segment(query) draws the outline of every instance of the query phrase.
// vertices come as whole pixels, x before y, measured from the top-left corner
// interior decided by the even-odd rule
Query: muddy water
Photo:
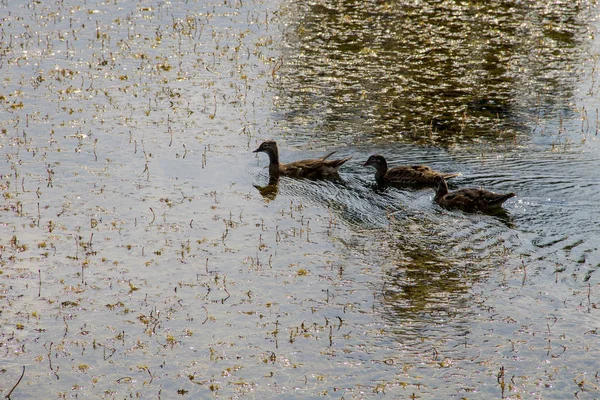
[[[0,135],[2,204],[0,218],[0,390],[14,398],[90,397],[297,398],[324,396],[339,398],[597,398],[599,222],[598,189],[598,7],[590,2],[508,4],[501,2],[309,2],[247,1],[216,3],[2,3],[0,70]],[[384,153],[390,164],[425,163],[439,170],[461,173],[451,187],[481,186],[497,191],[516,191],[502,214],[490,216],[442,210],[432,203],[432,191],[375,186],[373,171],[361,166],[371,153]],[[265,138],[279,141],[282,161],[314,157],[336,150],[340,156],[352,156],[337,179],[320,181],[284,179],[270,187],[265,156],[250,153]]]

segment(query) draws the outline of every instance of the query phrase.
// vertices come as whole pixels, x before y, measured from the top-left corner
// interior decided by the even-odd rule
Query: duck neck
[[[383,180],[388,170],[387,162],[383,161],[383,163],[379,163],[375,165],[376,169],[376,171],[375,176],[376,180]]]
[[[280,169],[280,166],[278,153],[277,149],[271,149],[266,153],[268,154],[270,163],[269,164],[269,170],[271,174],[278,173],[279,173]]]
[[[447,184],[445,180],[444,180],[440,182],[437,188],[435,198],[434,200],[438,200],[448,194],[448,188]]]

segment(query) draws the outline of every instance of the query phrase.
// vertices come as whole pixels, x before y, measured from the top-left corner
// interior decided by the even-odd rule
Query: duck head
[[[375,155],[371,155],[368,159],[363,165],[364,166],[372,166],[376,168],[377,170],[382,169],[387,170],[387,163],[385,159],[382,155],[376,154]]]
[[[276,154],[277,152],[277,145],[275,141],[269,140],[271,141],[266,141],[262,143],[261,144],[257,149],[253,151],[253,153],[264,152],[268,154]]]

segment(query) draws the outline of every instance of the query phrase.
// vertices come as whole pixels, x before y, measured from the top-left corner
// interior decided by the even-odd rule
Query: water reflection
[[[510,253],[508,247],[514,235],[512,217],[506,212],[492,216],[485,214],[470,214],[433,207],[432,212],[420,213],[414,208],[402,213],[394,213],[389,230],[371,233],[378,236],[384,244],[386,265],[382,277],[381,302],[385,312],[384,316],[395,324],[402,324],[409,320],[413,322],[428,321],[433,312],[448,317],[459,313],[468,314],[471,305],[467,300],[471,295],[470,288],[484,280],[505,262]]]
[[[325,190],[332,189],[335,191],[341,190],[339,188],[343,187],[344,182],[339,173],[337,173],[319,178],[291,178],[275,173],[269,173],[268,181],[267,185],[263,185],[255,184],[253,185],[263,197],[267,201],[274,201],[280,190],[280,186],[284,186],[286,192],[285,185],[289,184],[289,188],[297,187],[301,189],[292,189],[292,191],[311,201],[319,202],[323,200],[322,196],[318,193],[319,188],[324,188]],[[327,185],[328,182],[334,185]],[[316,191],[310,188],[316,188]],[[322,182],[321,186],[318,182]],[[283,185],[280,183],[284,181]]]
[[[270,176],[269,181],[267,185],[262,186],[255,184],[254,187],[256,188],[266,201],[271,201],[275,199],[278,193],[279,189],[278,185],[279,181],[279,176]]]
[[[425,312],[442,311],[447,314],[454,314],[458,309],[447,299],[465,296],[468,292],[468,287],[463,276],[444,261],[431,258],[430,253],[413,253],[409,255],[413,261],[411,267],[399,269],[389,269],[384,276],[384,282],[381,293],[383,306],[387,309],[386,317],[396,323],[406,319],[414,320]]]
[[[277,86],[281,94],[277,105],[282,117],[299,133],[319,135],[322,140],[348,139],[354,142],[389,140],[425,141],[446,144],[486,137],[503,141],[512,140],[530,119],[553,110],[570,112],[568,102],[574,92],[575,75],[571,66],[582,58],[581,44],[586,25],[584,7],[578,2],[479,2],[448,0],[443,1],[391,2],[344,0],[340,1],[301,2],[292,12],[296,20],[288,34],[284,66],[278,74]]]

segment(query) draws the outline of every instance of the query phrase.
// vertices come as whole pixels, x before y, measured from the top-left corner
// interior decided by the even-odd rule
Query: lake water
[[[599,399],[600,199],[599,93],[600,9],[595,1],[556,2],[378,1],[319,1],[77,2],[68,0],[54,3],[7,1],[0,3],[0,189],[0,393],[15,398],[250,398]],[[383,153],[391,164],[427,164],[438,170],[461,173],[450,188],[477,187],[518,193],[497,216],[443,210],[433,202],[433,191],[376,186],[373,170],[361,165],[373,153]],[[339,179],[317,181],[285,178],[269,186],[266,155],[251,152],[266,139],[278,140],[282,162],[321,156],[331,151],[354,158],[342,167]]]

